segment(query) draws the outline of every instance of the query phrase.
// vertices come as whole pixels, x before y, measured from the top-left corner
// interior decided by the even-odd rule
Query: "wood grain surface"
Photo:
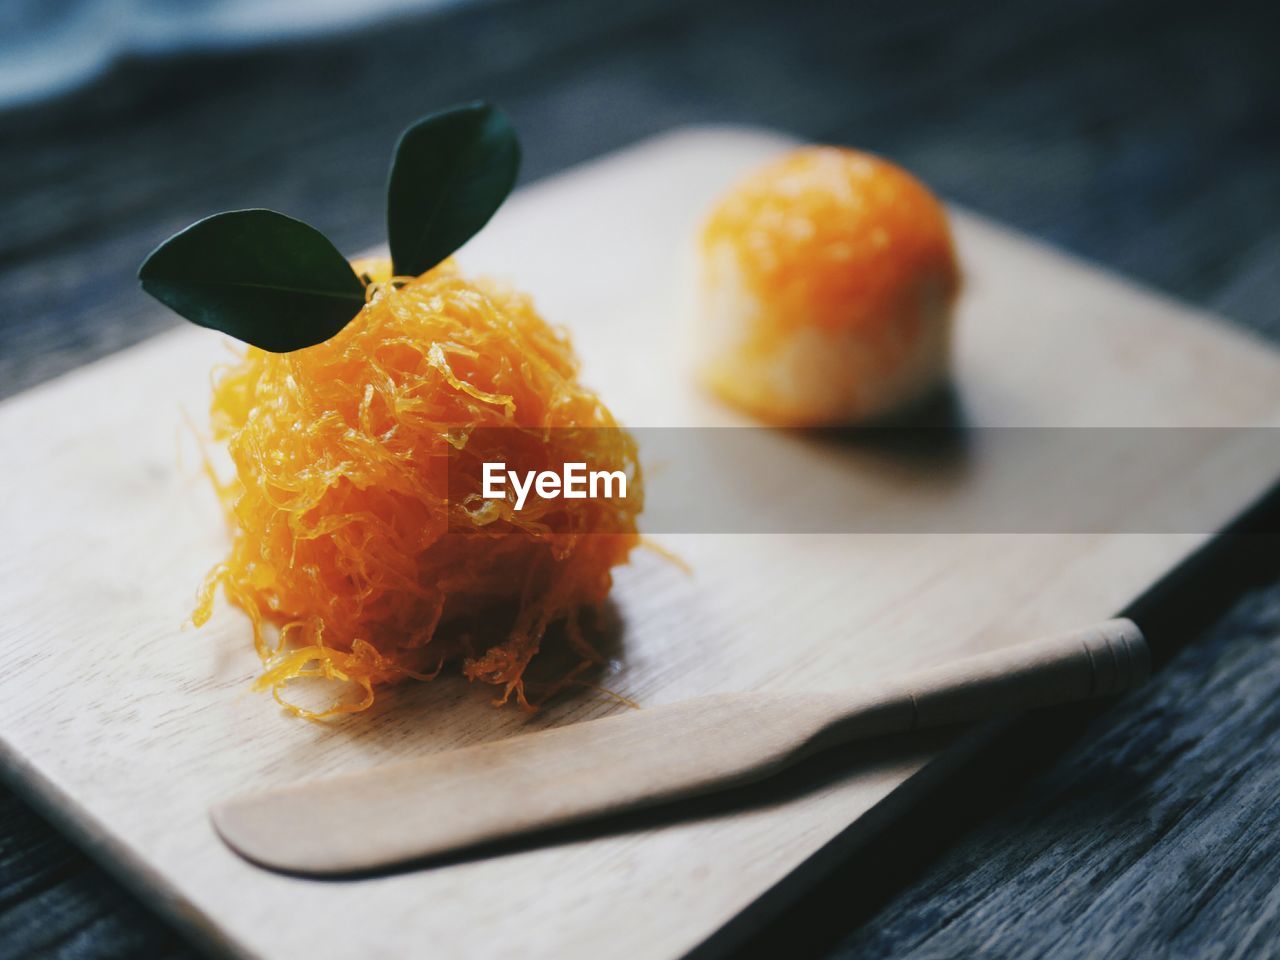
[[[589,690],[559,699],[535,716],[490,707],[487,693],[451,676],[384,694],[370,711],[322,726],[295,720],[246,688],[257,667],[243,616],[226,609],[196,636],[181,630],[194,585],[225,548],[220,512],[191,454],[181,457],[184,416],[206,402],[206,370],[225,350],[219,334],[189,327],[14,398],[0,407],[0,444],[13,453],[0,510],[11,550],[0,561],[0,650],[23,667],[0,678],[0,736],[5,772],[194,935],[220,950],[260,957],[404,956],[426,939],[453,957],[517,954],[592,958],[624,934],[630,957],[672,958],[697,947],[875,807],[906,796],[897,789],[936,758],[947,737],[919,734],[849,754],[820,781],[788,776],[785,796],[637,823],[429,869],[323,883],[270,873],[240,860],[217,839],[208,821],[209,804],[239,789],[263,790],[627,709]],[[1149,515],[1190,492],[1206,509],[1189,532],[957,532],[947,523],[1019,453],[1018,445],[966,445],[965,468],[937,501],[939,527],[927,532],[868,534],[662,534],[660,542],[689,564],[692,578],[647,552],[619,571],[610,599],[615,656],[597,682],[647,708],[706,694],[755,690],[783,693],[878,683],[933,665],[1105,618],[1128,604],[1270,487],[1280,465],[1280,450],[1201,428],[1193,463],[1171,472],[1136,448],[1119,448],[1108,461],[1109,497],[1119,515]],[[1192,311],[956,209],[951,221],[968,283],[956,320],[955,383],[967,435],[982,427],[1156,428],[1272,425],[1280,416],[1280,353]],[[679,284],[685,240],[724,186],[790,145],[775,134],[728,128],[680,130],[543,182],[513,198],[459,258],[463,268],[510,278],[571,332],[585,369],[623,422],[642,427],[718,427],[735,420],[694,387],[680,343],[688,319]],[[932,461],[873,462],[846,468],[849,495],[884,504],[914,501],[936,468]],[[790,457],[797,481],[828,455],[824,446],[798,444]],[[1068,480],[1082,467],[1069,444],[1040,469]]]
[[[1269,46],[1274,14],[1266,6],[1088,2],[1069,6],[1005,5],[976,18],[966,7],[819,3],[750,7],[712,3],[599,5],[556,2],[465,12],[347,41],[268,54],[124,65],[85,94],[0,122],[0,200],[7,228],[0,238],[0,271],[8,290],[0,321],[0,391],[13,392],[168,325],[137,293],[131,271],[157,237],[218,205],[271,202],[323,225],[350,250],[374,241],[381,228],[377,205],[386,151],[405,116],[450,98],[485,93],[513,105],[530,144],[528,173],[533,177],[680,121],[737,118],[882,150],[921,172],[945,194],[1276,336],[1279,169],[1273,161],[1276,65]],[[1275,726],[1265,704],[1277,702],[1274,549],[1255,544],[1186,586],[1182,595],[1213,594],[1219,611],[1250,581],[1264,584],[1210,632],[1196,619],[1170,624],[1165,636],[1190,644],[1142,694],[1088,726],[1065,724],[1077,749],[1039,778],[1000,780],[1000,796],[984,795],[964,858],[940,863],[877,914],[864,909],[911,875],[893,867],[926,829],[899,836],[896,856],[836,877],[783,934],[794,950],[819,915],[869,923],[855,949],[863,956],[920,948],[921,955],[1105,952],[1113,942],[1110,915],[1132,940],[1191,954],[1206,943],[1225,953],[1274,939],[1280,920],[1267,908],[1243,917],[1230,904],[1269,901],[1277,860],[1253,830],[1272,810]],[[0,956],[154,956],[191,952],[14,799],[0,805]],[[1103,893],[1122,877],[1130,885],[1148,880],[1161,908],[1135,913]],[[1063,882],[1029,910],[1023,870],[1037,863]],[[1142,741],[1149,782],[1118,775],[1140,758],[1115,759],[1115,740]],[[1042,824],[1035,844],[1003,825],[1030,816]],[[1172,814],[1152,821],[1132,798],[1138,791]],[[1225,790],[1212,756],[1233,767],[1233,787]],[[254,136],[204,135],[221,126]],[[293,147],[300,162],[278,162]]]

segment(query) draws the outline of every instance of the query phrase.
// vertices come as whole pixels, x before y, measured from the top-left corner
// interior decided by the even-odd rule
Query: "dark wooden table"
[[[11,394],[155,333],[174,321],[137,292],[133,270],[156,240],[208,211],[263,204],[309,219],[351,252],[380,239],[384,167],[397,129],[427,109],[480,95],[502,102],[515,117],[526,146],[527,180],[685,122],[751,122],[880,151],[914,169],[946,196],[1280,339],[1280,26],[1267,4],[1136,2],[962,6],[801,2],[761,5],[719,0],[538,0],[485,4],[347,37],[263,52],[122,64],[86,90],[0,119],[0,391]],[[1255,956],[1280,954],[1280,553],[1272,503],[1249,530],[1231,537],[1137,611],[1160,649],[1163,667],[1149,685],[1114,705],[1051,711],[987,733],[985,744],[949,783],[869,847],[836,863],[817,889],[787,890],[744,918],[756,948],[809,956]],[[11,795],[0,792],[0,957],[188,957],[191,947]]]

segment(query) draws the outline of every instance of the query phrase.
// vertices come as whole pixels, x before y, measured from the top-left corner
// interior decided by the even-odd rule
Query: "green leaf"
[[[138,276],[145,291],[187,319],[273,352],[287,352],[320,343],[338,332],[357,315],[365,303],[364,286],[342,254],[314,227],[271,210],[253,209],[221,213],[196,222],[159,245],[141,265]]]
[[[478,102],[432,114],[416,122],[403,133],[396,148],[388,184],[387,228],[395,275],[419,276],[451,255],[487,223],[514,186],[520,163],[520,147],[514,130],[504,113],[488,104]]]

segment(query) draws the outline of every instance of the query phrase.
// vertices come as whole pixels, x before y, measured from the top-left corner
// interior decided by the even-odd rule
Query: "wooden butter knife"
[[[360,873],[454,852],[477,845],[720,790],[767,777],[819,750],[850,741],[981,719],[1002,713],[1119,693],[1140,682],[1149,673],[1149,652],[1143,635],[1130,620],[1112,620],[1065,635],[1012,646],[857,690],[829,693],[734,693],[702,697],[436,754],[337,777],[232,798],[211,809],[213,823],[226,844],[246,858],[264,867],[307,876]]]

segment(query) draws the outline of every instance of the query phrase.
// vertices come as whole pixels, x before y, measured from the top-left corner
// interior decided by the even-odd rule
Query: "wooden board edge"
[[[931,760],[818,849],[689,952],[683,960],[717,960],[743,950],[752,939],[825,879],[833,875],[864,847],[888,828],[908,821],[920,805],[972,765],[976,765],[1024,724],[1028,715],[1087,711],[1089,717],[1103,715],[1113,701],[1104,700],[1054,707],[987,721],[960,733]],[[1275,479],[1270,489],[1240,511],[1226,528],[1202,542],[1115,614],[1145,623],[1156,619],[1153,612],[1168,601],[1168,596],[1215,564],[1230,537],[1250,536],[1280,523],[1280,478]],[[1157,629],[1152,640],[1153,672],[1158,670],[1178,651],[1161,642],[1164,631]],[[1202,600],[1220,613],[1223,597],[1208,596]],[[1180,624],[1193,630],[1206,627],[1209,621]]]
[[[0,736],[0,782],[35,811],[143,904],[178,930],[194,947],[215,960],[258,960],[258,956],[226,934],[212,918],[182,895],[168,879],[154,870],[124,842],[114,837],[109,829],[97,821],[85,806],[77,802],[39,769],[13,749],[7,738]]]

